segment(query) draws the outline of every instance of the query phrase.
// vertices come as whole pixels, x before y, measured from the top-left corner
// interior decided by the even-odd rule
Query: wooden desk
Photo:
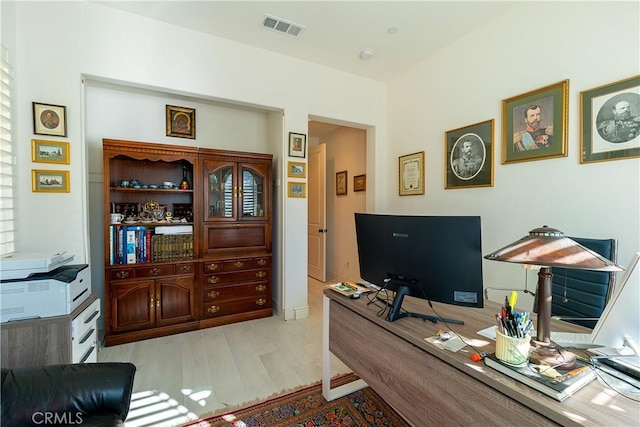
[[[324,291],[323,368],[323,393],[327,401],[368,385],[413,425],[519,425],[612,425],[623,426],[640,425],[640,404],[617,394],[597,379],[563,402],[559,402],[486,366],[481,362],[471,362],[470,355],[474,352],[468,346],[456,353],[439,349],[423,339],[447,327],[441,323],[434,323],[415,318],[404,318],[391,323],[378,316],[379,308],[368,302],[366,295],[355,301],[328,289]],[[465,325],[451,325],[452,329],[463,337],[485,341],[486,345],[477,349],[490,352],[496,350],[494,342],[475,333],[491,325],[500,305],[488,301],[483,309],[458,307],[441,304],[433,304],[439,316],[465,320]],[[329,388],[330,371],[330,352],[339,358],[363,380],[335,389]],[[403,306],[406,310],[428,314],[433,314],[425,301],[407,297]],[[586,328],[554,320],[551,325],[555,331],[586,332]]]

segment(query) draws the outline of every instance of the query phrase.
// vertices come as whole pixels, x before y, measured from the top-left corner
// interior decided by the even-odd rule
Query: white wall
[[[357,123],[376,123],[379,142],[385,142],[384,84],[262,50],[143,18],[88,2],[10,2],[2,1],[2,15],[11,10],[4,3],[15,5],[17,109],[18,171],[20,194],[18,209],[19,251],[67,251],[77,254],[77,262],[89,260],[87,205],[87,167],[82,79],[87,77],[161,90],[167,93],[263,106],[284,112],[284,131],[277,146],[268,149],[276,152],[276,177],[284,182],[286,162],[282,158],[286,150],[285,136],[289,131],[307,133],[307,118],[311,115],[340,118]],[[69,141],[71,146],[71,165],[56,167],[71,171],[71,192],[67,194],[30,193],[31,169],[39,167],[30,161],[30,140],[33,136],[31,102],[36,101],[67,106],[68,138],[50,138]],[[283,184],[277,197],[281,204],[277,208],[279,224],[287,223],[287,227],[275,226],[281,234],[273,238],[279,243],[281,279],[285,318],[292,318],[296,309],[302,313],[307,305],[306,238],[306,201],[281,197]],[[46,225],[42,220],[44,214],[55,211]]]
[[[639,74],[640,70],[640,2],[524,2],[481,29],[460,40],[392,81],[388,89],[389,135],[385,163],[376,169],[376,178],[385,196],[377,203],[376,210],[401,213],[482,215],[483,253],[489,253],[527,234],[529,230],[546,224],[574,236],[619,239],[619,262],[625,266],[640,247],[640,160],[630,159],[580,165],[580,92]],[[501,165],[502,126],[501,101],[560,81],[569,78],[568,157]],[[494,187],[488,188],[444,190],[444,132],[492,118],[495,118]],[[426,195],[397,197],[397,156],[422,150],[426,152]],[[524,274],[520,266],[484,261],[485,286],[505,286],[524,287]],[[537,282],[535,271],[530,273],[529,284]],[[504,295],[499,293],[490,297],[500,300]]]

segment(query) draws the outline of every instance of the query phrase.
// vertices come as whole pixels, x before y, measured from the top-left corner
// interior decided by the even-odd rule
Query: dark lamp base
[[[576,357],[573,353],[563,348],[552,342],[544,342],[535,340],[531,340],[532,348],[530,354],[529,361],[534,364],[551,366],[557,369],[566,370],[571,369],[575,366]]]

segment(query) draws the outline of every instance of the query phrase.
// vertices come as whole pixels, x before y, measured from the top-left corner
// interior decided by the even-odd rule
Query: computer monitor
[[[593,343],[607,347],[616,348],[621,348],[625,346],[635,346],[634,352],[640,356],[638,347],[640,343],[640,311],[638,305],[640,298],[640,251],[633,256],[631,262],[625,271],[613,294],[606,305],[597,323],[592,332]]]
[[[361,278],[377,286],[396,292],[386,319],[392,321],[408,316],[417,317],[436,322],[442,320],[463,325],[461,320],[442,318],[419,313],[408,312],[402,309],[402,303],[405,296],[411,296],[434,302],[481,308],[483,304],[482,294],[483,290],[481,236],[481,222],[479,216],[422,216],[355,213],[355,222],[360,272]]]

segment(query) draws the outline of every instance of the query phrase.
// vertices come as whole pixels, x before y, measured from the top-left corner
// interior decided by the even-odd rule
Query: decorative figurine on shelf
[[[165,213],[165,218],[167,222],[172,222],[173,215],[172,212],[169,211]]]
[[[183,176],[182,180],[180,184],[180,189],[185,190],[191,189],[190,188],[190,184],[187,178],[187,169],[186,165],[184,165],[182,166],[183,170]]]

